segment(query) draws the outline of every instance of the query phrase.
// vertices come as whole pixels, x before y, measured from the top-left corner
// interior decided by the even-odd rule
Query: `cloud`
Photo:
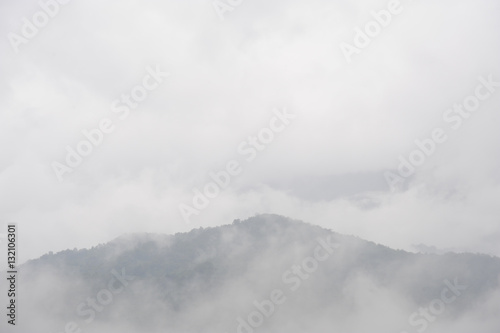
[[[497,6],[493,1],[400,2],[405,9],[350,64],[346,63],[338,44],[352,40],[357,26],[364,26],[372,17],[370,13],[387,7],[387,2],[274,1],[246,1],[220,21],[210,1],[189,1],[68,2],[51,21],[15,53],[6,35],[22,31],[24,17],[30,19],[41,8],[37,1],[1,4],[0,47],[2,54],[0,90],[0,197],[5,204],[0,219],[20,223],[21,260],[34,258],[50,250],[90,246],[113,238],[122,233],[140,231],[173,233],[197,226],[219,225],[260,212],[275,212],[402,248],[421,243],[500,255],[491,235],[498,235],[498,205],[494,201],[499,191],[498,120],[499,93],[493,96],[420,167],[401,192],[393,193],[383,186],[383,173],[398,168],[398,156],[409,154],[415,147],[414,141],[428,137],[434,127],[442,125],[443,112],[472,92],[479,76],[491,75],[500,81]],[[273,109],[284,107],[298,114],[297,121],[263,152],[189,227],[178,213],[178,204],[192,196],[192,189],[206,183],[210,171],[221,170],[229,159],[237,155],[236,146],[267,124]],[[60,184],[50,164],[54,161],[64,162],[67,146],[74,146],[83,138],[81,130],[94,128],[104,116],[116,121],[116,129]],[[112,102],[141,82],[146,68],[157,64],[172,75],[122,122],[109,108]]]

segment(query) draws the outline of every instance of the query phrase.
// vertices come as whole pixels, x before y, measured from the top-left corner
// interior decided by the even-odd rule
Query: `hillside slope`
[[[22,301],[25,321],[20,320],[27,331],[36,327],[37,332],[168,332],[327,332],[441,332],[498,332],[500,327],[496,319],[500,302],[500,259],[486,255],[466,254],[425,255],[398,251],[350,236],[344,236],[322,228],[276,215],[262,215],[216,228],[197,229],[187,233],[172,235],[135,234],[122,236],[106,244],[83,250],[69,250],[30,261],[21,267]]]

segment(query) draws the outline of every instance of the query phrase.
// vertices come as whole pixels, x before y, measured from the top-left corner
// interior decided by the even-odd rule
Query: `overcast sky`
[[[500,171],[500,86],[500,9],[497,0],[400,1],[292,1],[229,1],[77,0],[45,6],[53,17],[46,15],[38,1],[5,1],[0,2],[0,223],[18,223],[21,262],[51,251],[95,246],[128,232],[172,233],[225,224],[260,213],[277,213],[401,249],[431,248],[500,254]],[[202,190],[211,180],[209,173],[227,169],[231,165],[230,184],[186,221],[179,207],[193,207],[194,188]],[[410,177],[398,175],[399,159],[423,158]],[[68,150],[89,152],[75,168],[67,165]],[[92,138],[98,144],[86,143],[83,132],[101,128]],[[448,110],[467,100],[473,112]],[[418,152],[417,140],[428,143],[428,156]],[[389,172],[400,181],[392,189],[385,179]],[[368,23],[373,37],[359,35]],[[442,142],[430,144],[426,140],[434,136]]]

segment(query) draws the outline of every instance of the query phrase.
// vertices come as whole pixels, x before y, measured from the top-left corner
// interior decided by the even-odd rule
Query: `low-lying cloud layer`
[[[182,332],[302,332],[306,329],[316,332],[464,332],[474,329],[487,333],[497,332],[499,328],[495,310],[500,301],[500,259],[482,255],[418,255],[394,250],[352,237],[339,235],[317,227],[275,216],[261,216],[215,229],[195,230],[189,233],[172,236],[148,235],[130,235],[92,249],[47,255],[22,267],[23,285],[20,329],[41,332]]]

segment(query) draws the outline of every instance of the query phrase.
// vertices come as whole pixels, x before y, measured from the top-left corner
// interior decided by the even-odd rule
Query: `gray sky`
[[[479,78],[500,83],[500,3],[494,0],[402,1],[385,26],[377,25],[372,12],[388,11],[390,1],[244,1],[229,8],[227,2],[206,0],[178,1],[71,1],[46,7],[55,14],[46,20],[38,1],[1,1],[0,5],[0,152],[0,223],[15,222],[19,224],[21,261],[36,257],[46,252],[93,246],[129,232],[173,233],[228,223],[260,213],[281,214],[405,250],[414,250],[413,244],[460,251],[482,252],[499,255],[500,223],[499,126],[500,87],[495,82],[486,87]],[[186,222],[179,210],[181,204],[193,206],[193,188],[202,190],[211,180],[209,173],[223,170],[234,160],[242,173],[232,175],[228,186]],[[82,131],[106,128],[79,165],[59,176],[54,172],[54,161],[66,166],[67,149],[87,148]],[[391,189],[384,178],[388,171],[397,176],[401,158],[425,157],[410,176]],[[340,45],[356,47],[355,38],[369,25],[380,28],[367,45],[346,58]],[[443,142],[435,143],[428,156],[417,152],[416,139],[426,143],[437,127]],[[446,111],[468,100],[476,111]],[[127,105],[123,95],[138,96]],[[38,33],[29,27],[38,18]],[[286,110],[290,119],[275,118]],[[260,136],[259,140],[253,148],[250,138]]]

